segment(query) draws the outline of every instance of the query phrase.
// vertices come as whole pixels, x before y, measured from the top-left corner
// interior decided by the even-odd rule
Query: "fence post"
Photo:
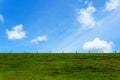
[[[89,53],[91,53],[90,50]]]
[[[38,51],[35,52],[38,53]]]
[[[76,53],[77,55],[77,50]]]
[[[104,53],[104,51],[101,52]]]

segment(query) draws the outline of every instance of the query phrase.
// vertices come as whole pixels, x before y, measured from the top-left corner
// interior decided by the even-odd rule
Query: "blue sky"
[[[26,51],[31,52],[39,51],[40,52],[46,52],[50,51],[55,52],[59,52],[63,51],[68,52],[75,52],[76,50],[81,52],[96,51],[112,52],[116,50],[120,52],[120,38],[119,31],[120,25],[119,27],[120,15],[120,0],[0,0],[0,51],[3,52],[7,52],[11,51],[20,52]]]

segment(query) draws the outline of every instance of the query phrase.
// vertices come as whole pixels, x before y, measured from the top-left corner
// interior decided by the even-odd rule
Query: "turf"
[[[0,80],[120,80],[120,54],[69,54],[71,53],[65,54],[27,54],[19,54],[15,53],[17,54],[0,54]]]

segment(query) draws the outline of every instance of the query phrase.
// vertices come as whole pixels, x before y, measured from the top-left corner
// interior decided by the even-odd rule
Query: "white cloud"
[[[110,11],[118,9],[120,2],[119,0],[108,0],[110,1],[106,1],[106,10]]]
[[[12,40],[21,39],[25,38],[26,34],[24,30],[23,29],[23,25],[21,24],[19,25],[18,25],[12,28],[12,30],[8,30],[7,28],[6,32],[8,36],[8,39]]]
[[[77,13],[79,14],[77,18],[77,20],[83,27],[92,28],[97,24],[97,21],[95,19],[93,14],[96,12],[96,8],[92,6],[92,2],[89,3],[87,8],[85,8],[79,9],[81,10]]]
[[[0,21],[3,22],[4,22],[4,18],[3,15],[0,14]]]
[[[47,39],[48,41],[47,36],[39,36],[36,38],[31,40],[32,45],[33,44],[37,44],[39,42],[43,41],[47,41]]]
[[[109,42],[102,40],[98,39],[100,38],[96,38],[92,41],[89,41],[85,43],[84,42],[83,49],[85,50],[97,52],[102,52],[100,51],[108,52],[112,52],[112,50],[113,42]]]
[[[84,3],[87,4],[90,2],[86,0]]]

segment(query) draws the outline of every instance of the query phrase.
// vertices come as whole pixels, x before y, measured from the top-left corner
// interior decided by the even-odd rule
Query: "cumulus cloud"
[[[83,27],[92,28],[97,24],[97,22],[93,14],[96,12],[96,9],[93,5],[92,7],[92,2],[89,3],[87,8],[83,8],[79,10],[77,20]]]
[[[120,0],[108,0],[110,1],[106,1],[106,10],[110,11],[115,10],[119,7],[120,1]]]
[[[36,38],[31,40],[32,45],[33,44],[36,44],[42,41],[47,41],[47,39],[48,41],[47,36],[39,36]]]
[[[11,40],[22,39],[26,37],[26,34],[24,30],[23,29],[23,25],[22,24],[18,25],[12,28],[12,30],[8,30],[7,28],[6,33],[8,35],[8,39]]]
[[[100,51],[108,52],[112,52],[113,42],[108,42],[106,41],[98,39],[100,38],[96,38],[92,41],[89,41],[85,43],[84,42],[83,49],[86,50],[96,52],[102,52]]]
[[[3,22],[4,22],[4,18],[2,14],[0,14],[0,21]]]

